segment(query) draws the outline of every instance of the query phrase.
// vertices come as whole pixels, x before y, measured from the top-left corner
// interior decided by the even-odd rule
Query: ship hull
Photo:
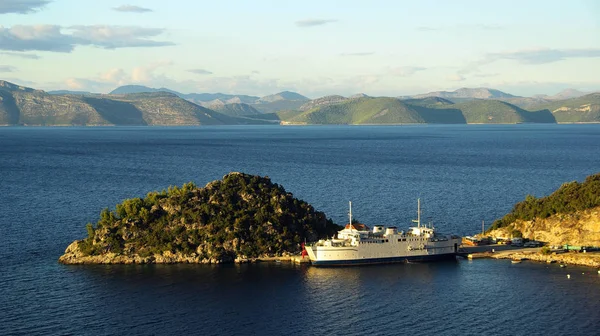
[[[419,256],[417,255],[407,256],[391,257],[377,258],[359,259],[337,260],[311,260],[311,264],[314,266],[328,267],[339,266],[355,266],[364,265],[387,264],[396,263],[419,262],[428,262],[448,260],[456,260],[456,253],[448,253],[446,254],[423,255]]]

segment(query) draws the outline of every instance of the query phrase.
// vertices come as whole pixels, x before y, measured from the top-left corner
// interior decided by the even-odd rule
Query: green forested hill
[[[0,89],[0,125],[15,125],[19,123],[19,117],[20,113],[18,108],[16,105],[15,100],[13,96],[10,92],[6,91]]]
[[[300,114],[288,121],[295,123],[318,124],[390,124],[413,123],[424,123],[425,121],[414,108],[395,98],[361,98],[347,101],[337,104],[318,107]]]
[[[547,103],[536,106],[537,108],[550,110],[553,114],[558,122],[600,122],[600,93],[593,93],[580,97]]]
[[[115,210],[103,210],[97,223],[87,225],[88,237],[75,243],[75,249],[70,249],[59,261],[67,263],[152,262],[209,262],[230,262],[237,258],[256,258],[264,256],[280,256],[284,253],[295,253],[300,251],[301,243],[332,235],[339,228],[321,212],[316,211],[310,204],[295,198],[281,186],[272,182],[269,178],[238,173],[230,173],[221,180],[212,182],[200,189],[191,182],[180,187],[171,187],[166,191],[149,193],[145,198],[133,198],[118,204]],[[177,259],[161,259],[166,255]],[[109,254],[113,259],[102,259]]]
[[[171,93],[163,92],[125,94],[115,95],[84,94],[78,95],[51,95],[45,92],[17,86],[11,83],[0,81],[0,125],[39,125],[43,126],[66,125],[203,125],[240,124],[259,122],[228,116],[200,106],[183,99]]]
[[[257,115],[261,113],[250,105],[243,103],[229,103],[225,104],[210,106],[210,109],[225,115],[233,117],[242,117],[252,115]]]
[[[424,98],[417,99],[415,98],[402,100],[406,103],[412,105],[427,107],[436,107],[453,105],[455,103],[451,101],[451,100],[439,97],[428,97]]]
[[[501,123],[505,124],[530,122],[541,123],[555,123],[556,121],[552,115],[548,110],[537,111],[533,112],[522,109],[514,105],[504,102],[496,100],[474,100],[455,104],[451,107],[460,110],[464,116],[467,123]]]
[[[600,174],[596,174],[587,177],[583,184],[576,181],[564,184],[549,196],[538,198],[528,195],[525,200],[516,204],[510,213],[498,220],[496,220],[490,230],[501,228],[509,225],[517,220],[523,220],[527,221],[536,218],[545,218],[557,214],[571,214],[600,206]]]
[[[451,92],[435,92],[410,98],[372,97],[364,95],[348,97],[333,95],[311,100],[294,92],[285,92],[260,98],[249,96],[237,96],[222,94],[189,94],[183,96],[212,98],[217,97],[236,97],[237,101],[215,102],[206,108],[184,99],[181,94],[167,89],[152,89],[134,86],[127,86],[118,91],[138,93],[114,94],[51,94],[0,80],[0,125],[211,125],[234,124],[357,124],[408,124],[431,123],[445,124],[482,123],[508,124],[513,123],[544,123],[567,122],[577,123],[600,122],[600,93],[590,94],[576,98],[559,100],[555,97],[520,97],[509,95],[493,89],[462,89]],[[241,103],[248,99],[252,100],[251,104]],[[450,98],[439,97],[448,94]],[[137,92],[147,90],[154,92]]]
[[[421,99],[400,100],[395,98],[381,97],[377,98],[363,98],[343,101],[339,103],[316,107],[308,111],[296,114],[290,113],[286,116],[279,115],[282,121],[291,123],[306,124],[392,124],[425,123],[455,124],[459,123],[522,123],[526,122],[547,123],[555,122],[554,118],[549,111],[541,111],[531,112],[505,102],[494,100],[474,100],[457,103],[438,97],[428,97]]]

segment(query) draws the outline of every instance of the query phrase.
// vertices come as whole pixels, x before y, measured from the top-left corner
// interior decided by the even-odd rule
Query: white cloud
[[[521,50],[508,52],[494,53],[487,54],[486,58],[491,62],[502,59],[506,59],[515,60],[521,63],[528,64],[541,64],[555,62],[567,59],[568,58],[595,58],[600,57],[600,49],[596,48],[580,49],[550,49],[541,48],[537,49]]]
[[[50,0],[0,0],[0,14],[14,13],[23,14],[27,14],[35,12],[39,10],[51,2]]]
[[[600,48],[574,49],[567,49],[534,48],[536,49],[527,49],[511,51],[491,53],[487,53],[481,58],[475,61],[466,64],[458,73],[463,75],[480,71],[480,67],[501,60],[513,60],[519,63],[529,65],[533,65],[551,63],[572,58],[600,58]]]
[[[200,75],[210,75],[214,73],[205,69],[191,69],[187,71],[189,72]]]
[[[164,81],[166,77],[162,74],[155,74],[158,69],[172,65],[172,62],[163,60],[133,68],[128,72],[121,68],[113,68],[101,73],[94,77],[90,78],[68,78],[63,83],[70,89],[83,90],[93,92],[102,92],[106,93],[111,91],[118,86],[129,84],[141,84],[151,86],[153,85],[164,86],[159,84]]]
[[[41,58],[37,55],[33,54],[29,54],[21,52],[16,52],[6,51],[2,51],[4,52],[0,52],[0,55],[4,55],[14,57],[26,59],[38,59]]]
[[[341,53],[340,56],[369,56],[375,54],[374,52],[356,52],[352,53]]]
[[[7,65],[0,65],[0,72],[13,72],[17,70],[17,68],[13,66]]]
[[[305,20],[300,20],[295,22],[296,26],[301,27],[311,27],[323,25],[336,22],[338,21],[334,19],[303,19]]]
[[[461,81],[465,80],[465,77],[459,74],[454,74],[446,77],[447,80],[454,81]]]
[[[123,5],[113,8],[113,10],[121,12],[128,12],[141,13],[152,12],[153,10],[151,9],[133,5]]]
[[[115,84],[121,83],[127,80],[127,76],[124,70],[119,68],[114,68],[100,74],[99,78],[103,81],[110,83],[117,83]]]
[[[83,79],[69,78],[65,81],[67,88],[74,90],[80,90],[87,86],[89,86],[90,82],[86,83]]]
[[[162,67],[169,66],[173,64],[171,61],[159,61],[143,66],[135,67],[132,71],[131,78],[132,82],[141,83],[150,82],[155,76],[153,72]]]
[[[395,67],[388,69],[390,70],[385,72],[387,73],[395,76],[406,77],[410,76],[420,71],[424,71],[428,68],[416,66],[401,66],[399,67]]]
[[[499,30],[503,28],[503,26],[492,24],[458,24],[460,25],[442,26],[420,26],[416,28],[417,31],[426,32],[460,32],[470,31],[493,30]]]
[[[150,39],[163,33],[165,29],[155,28],[147,28],[132,26],[120,26],[98,25],[87,26],[79,25],[66,28],[56,25],[17,25],[9,28],[0,27],[0,50],[19,51],[30,51],[34,50],[58,52],[72,52],[77,45],[90,45],[108,49],[132,47],[154,47],[175,45],[167,41],[157,41]],[[71,33],[63,33],[63,29]]]

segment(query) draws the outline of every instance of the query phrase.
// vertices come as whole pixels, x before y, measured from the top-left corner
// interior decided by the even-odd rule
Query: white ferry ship
[[[418,220],[413,220],[418,226],[408,228],[408,232],[399,232],[395,226],[387,227],[378,225],[374,226],[372,232],[365,224],[352,223],[352,205],[350,201],[349,222],[344,229],[339,231],[336,238],[321,240],[311,245],[306,245],[305,249],[313,266],[335,266],[358,265],[385,263],[432,261],[455,258],[458,248],[461,243],[461,237],[454,235],[446,235],[436,232],[433,226],[421,226],[421,217],[420,200],[418,200]]]

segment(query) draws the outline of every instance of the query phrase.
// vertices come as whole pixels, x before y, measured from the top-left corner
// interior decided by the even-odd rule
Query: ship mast
[[[349,227],[351,231],[352,229],[352,203],[353,202],[349,201]]]
[[[417,224],[417,228],[420,228],[421,220],[421,215],[420,202],[420,198],[418,198],[418,208],[417,212],[418,216],[416,220],[413,219],[412,221],[413,223],[416,222]]]
[[[419,229],[420,227],[421,219],[420,221],[421,215],[420,202],[420,198],[418,198],[418,216],[417,221]]]

